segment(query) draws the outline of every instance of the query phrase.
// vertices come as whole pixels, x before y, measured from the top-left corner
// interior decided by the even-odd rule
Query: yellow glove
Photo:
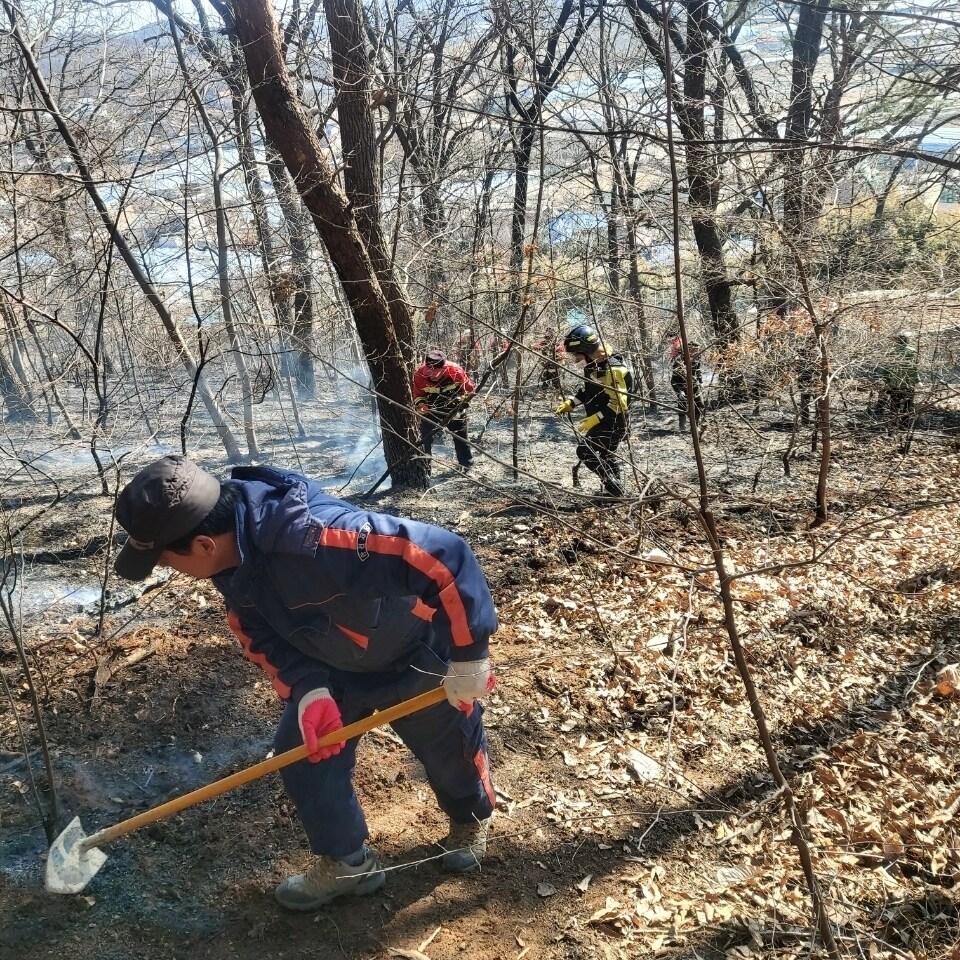
[[[563,415],[569,413],[574,409],[576,402],[573,398],[566,398],[555,408],[554,413],[557,415]]]
[[[601,414],[596,413],[582,420],[578,425],[578,430],[582,433],[586,433],[601,422],[602,418]]]

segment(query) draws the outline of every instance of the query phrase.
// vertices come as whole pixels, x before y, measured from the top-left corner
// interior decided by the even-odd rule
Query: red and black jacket
[[[448,413],[453,411],[462,399],[473,394],[475,390],[475,384],[463,368],[454,363],[448,361],[441,367],[435,367],[425,363],[420,365],[415,372],[413,382],[413,398],[416,403],[426,403],[434,413]]]

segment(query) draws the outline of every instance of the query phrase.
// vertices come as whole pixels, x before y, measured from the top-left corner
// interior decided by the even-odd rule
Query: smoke
[[[353,490],[367,487],[384,473],[386,468],[380,427],[370,373],[366,365],[357,362],[336,367],[334,387],[339,415],[325,424],[331,448],[343,465],[343,470],[329,478],[328,483]]]

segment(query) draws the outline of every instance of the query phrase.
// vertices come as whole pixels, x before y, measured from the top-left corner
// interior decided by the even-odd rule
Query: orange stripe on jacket
[[[414,606],[411,611],[414,616],[428,622],[432,620],[436,613],[436,609],[425,603],[421,598],[417,597]]]
[[[232,610],[227,611],[227,622],[230,629],[237,638],[241,645],[244,657],[261,668],[268,675],[275,690],[282,699],[287,700],[291,695],[291,688],[280,679],[277,668],[261,653],[257,653],[252,650],[252,639],[243,629],[239,616]]]
[[[475,754],[473,762],[487,797],[490,803],[492,808],[496,808],[496,795],[490,778],[488,761],[486,753],[481,749]]]
[[[440,588],[439,597],[450,622],[454,646],[469,646],[474,642],[468,626],[465,608],[450,571],[445,565],[411,541],[395,536],[370,533],[367,538],[366,547],[369,551],[386,555],[397,556],[434,581]],[[359,532],[325,527],[320,540],[321,545],[347,549],[356,549]]]
[[[339,624],[334,624],[336,627],[358,646],[365,650],[367,649],[369,641],[368,637]]]

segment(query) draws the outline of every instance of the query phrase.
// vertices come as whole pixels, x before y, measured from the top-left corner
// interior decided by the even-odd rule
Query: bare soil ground
[[[15,958],[262,958],[550,958],[810,956],[809,906],[797,861],[724,635],[714,576],[692,507],[664,487],[690,494],[691,446],[664,413],[636,419],[631,444],[645,503],[610,504],[562,492],[573,458],[571,438],[538,405],[524,427],[520,476],[486,458],[468,478],[449,468],[452,450],[444,446],[427,493],[378,495],[369,506],[454,527],[474,545],[490,580],[503,624],[493,643],[501,681],[487,711],[500,807],[488,858],[476,876],[449,878],[434,861],[445,826],[417,766],[388,732],[369,735],[360,753],[357,783],[376,845],[392,866],[385,892],[300,916],[283,913],[272,900],[272,886],[307,859],[300,827],[275,777],[261,781],[113,844],[106,865],[82,896],[53,897],[42,890],[44,839],[16,726],[8,708],[0,716],[0,956]],[[712,413],[704,434],[719,524],[737,571],[760,570],[736,581],[737,613],[749,658],[790,781],[802,796],[818,865],[844,950],[860,956],[960,958],[960,697],[944,669],[960,661],[959,468],[954,411],[926,413],[910,452],[855,411],[838,417],[830,522],[809,531],[816,462],[805,439],[787,479],[780,462],[792,418],[747,404]],[[58,451],[45,465],[68,493],[49,511],[50,487],[25,468],[2,490],[6,513],[20,520],[38,514],[21,539],[26,557],[23,633],[46,714],[64,822],[77,813],[90,831],[263,758],[281,708],[266,681],[238,655],[211,588],[177,578],[138,595],[117,585],[99,637],[97,604],[84,595],[53,603],[43,585],[97,585],[111,502]],[[356,464],[359,432],[335,440],[332,409],[303,444],[268,444],[270,459],[343,482]],[[15,650],[4,637],[0,653],[32,751],[38,748]],[[509,423],[494,419],[483,441],[500,461],[509,462]],[[348,492],[362,491],[379,472],[373,458]]]

